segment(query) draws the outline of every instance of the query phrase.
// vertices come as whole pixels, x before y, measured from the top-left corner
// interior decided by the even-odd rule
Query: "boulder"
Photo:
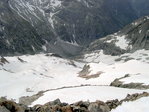
[[[11,112],[3,106],[0,106],[0,112]]]
[[[109,112],[110,111],[110,107],[109,109],[108,105],[101,101],[98,101],[91,103],[88,108],[89,112]]]

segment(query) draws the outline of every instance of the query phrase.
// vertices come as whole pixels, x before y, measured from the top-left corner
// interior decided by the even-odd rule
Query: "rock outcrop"
[[[26,105],[22,104],[18,104],[13,101],[9,100],[8,100],[5,98],[0,98],[0,112],[110,112],[110,110],[114,109],[120,105],[124,102],[127,102],[134,101],[143,97],[148,97],[149,95],[149,93],[145,92],[144,92],[139,94],[140,93],[132,94],[133,95],[128,94],[125,98],[119,101],[118,99],[113,100],[109,100],[105,102],[97,100],[96,102],[92,102],[86,101],[88,102],[81,101],[71,104],[66,103],[62,103],[59,99],[54,100],[56,101],[49,102],[43,105],[36,105],[33,107],[27,107]]]
[[[115,79],[110,85],[111,86],[123,88],[136,89],[149,89],[149,85],[145,85],[142,83],[128,83],[126,84],[119,80],[121,80],[121,79],[129,77],[129,75],[125,75],[124,77]]]

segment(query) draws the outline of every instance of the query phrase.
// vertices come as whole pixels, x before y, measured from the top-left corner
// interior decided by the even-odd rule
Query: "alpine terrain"
[[[148,112],[149,110],[149,4],[149,0],[0,0],[0,112]]]
[[[138,18],[147,15],[149,12],[148,0],[88,0],[0,0],[0,27],[1,25],[0,34],[0,54],[5,56],[6,55],[11,55],[16,54],[14,55],[27,54],[33,54],[41,52],[52,52],[60,55],[64,57],[68,57],[78,55],[82,49],[90,44],[94,40],[112,33],[116,32],[123,27]],[[141,5],[145,3],[145,6]]]

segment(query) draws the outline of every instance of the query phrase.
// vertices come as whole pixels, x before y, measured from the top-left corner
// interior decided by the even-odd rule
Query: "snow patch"
[[[66,102],[70,104],[73,103],[83,100],[81,101],[88,101],[88,100],[92,102],[96,101],[97,100],[107,101],[108,100],[118,99],[120,100],[126,97],[127,94],[139,93],[143,92],[140,90],[128,89],[124,89],[112,87],[100,86],[93,86],[91,87],[84,87],[70,88],[58,90],[53,91],[49,91],[45,93],[44,94],[43,96],[38,99],[34,102],[33,102],[31,106],[33,106],[37,104],[44,104],[50,101],[48,100],[50,99],[52,101],[58,98],[63,102]]]
[[[133,22],[132,25],[136,26],[140,23],[137,22]]]
[[[111,111],[112,112],[148,112],[149,110],[149,97],[146,97],[142,98],[138,100],[131,102],[126,102],[122,104],[122,105]]]
[[[47,47],[44,45],[43,44],[42,49],[45,51],[47,51]]]
[[[146,16],[147,19],[149,19],[149,16]]]
[[[115,59],[116,59],[119,57],[117,56],[105,55],[103,52],[103,50],[98,50],[100,51],[96,51],[89,54],[85,54],[83,60],[86,62],[91,63],[91,62],[96,63],[103,62],[101,63],[111,64],[115,63]]]
[[[126,50],[127,49],[129,45],[129,41],[127,41],[125,37],[127,36],[124,35],[122,36],[116,36],[117,42],[115,43],[116,45],[117,46],[121,48],[122,49]]]

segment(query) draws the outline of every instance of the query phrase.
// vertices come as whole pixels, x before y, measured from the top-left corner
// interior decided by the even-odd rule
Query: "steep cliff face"
[[[41,51],[48,52],[53,52],[59,54],[59,55],[70,56],[78,54],[82,49],[82,47],[86,46],[96,39],[107,35],[115,32],[120,29],[125,25],[131,22],[140,16],[145,15],[146,13],[141,12],[142,8],[138,6],[137,1],[123,0],[63,0],[1,0],[0,3],[0,30],[1,28],[0,35],[0,43],[1,41],[0,53],[5,55],[17,53],[25,54],[30,53],[36,53]],[[137,13],[140,12],[140,15]]]
[[[126,52],[132,52],[137,50],[142,49],[148,50],[149,48],[149,16],[145,16],[145,17],[139,19],[128,25],[118,32],[114,34],[110,35],[107,36],[101,39],[95,41],[90,44],[87,50],[87,51],[91,52],[89,51],[99,50],[103,50],[105,54],[118,55],[122,54]]]
[[[31,24],[36,27],[39,32],[45,38],[49,40],[49,37],[52,37],[50,32],[46,34],[46,32],[50,31],[54,33],[56,38],[57,37],[58,37],[63,40],[66,41],[85,45],[98,38],[106,35],[110,33],[115,32],[120,28],[137,18],[137,16],[134,12],[133,8],[128,0],[124,1],[120,0],[121,1],[113,0],[109,1],[109,0],[102,1],[96,0],[85,0],[87,1],[81,0],[43,0],[45,1],[39,0],[32,0],[28,1],[18,0],[9,0],[9,4],[13,10],[14,10]]]
[[[126,26],[123,30],[119,31],[121,32],[119,33],[123,35],[124,34],[126,35],[126,39],[129,41],[129,45],[133,46],[129,49],[132,50],[144,49],[148,50],[149,48],[149,16],[144,16],[146,17],[141,18],[136,21],[135,21],[131,24]]]
[[[31,26],[29,22],[26,21],[22,18],[16,13],[12,11],[8,4],[8,1],[3,0],[1,1],[0,2],[0,53],[1,55],[5,54],[18,53],[16,52],[25,53],[30,53],[34,52],[33,45],[36,49],[37,50],[41,50],[41,45],[44,43],[39,35],[35,29]]]

